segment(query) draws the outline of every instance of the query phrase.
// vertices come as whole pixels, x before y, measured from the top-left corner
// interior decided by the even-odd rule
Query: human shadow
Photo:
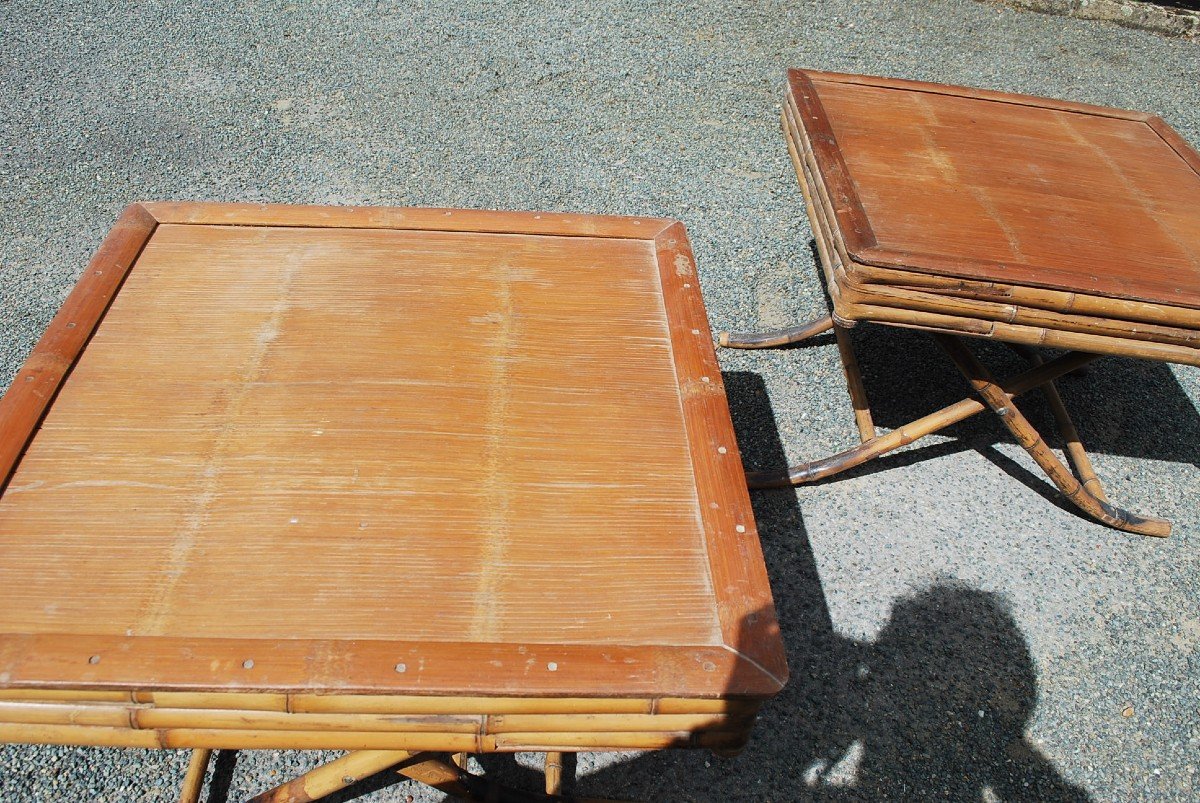
[[[1086,792],[1068,783],[1024,733],[1037,701],[1036,675],[1027,642],[1003,598],[947,579],[896,603],[888,622],[873,641],[860,641],[838,634],[830,616],[815,556],[792,489],[753,492],[752,499],[790,666],[790,684],[763,707],[747,748],[736,759],[718,759],[699,751],[673,751],[644,754],[579,778],[579,793],[643,800],[865,800],[979,799],[986,789],[1002,800],[1084,801]],[[784,459],[765,385],[757,373],[729,372],[723,375],[738,438],[746,461],[765,465]]]
[[[722,801],[777,800],[854,801],[946,799],[979,800],[986,790],[1001,800],[1086,801],[1088,793],[1068,782],[1024,733],[1037,702],[1037,679],[1027,642],[1003,598],[948,579],[896,602],[886,624],[874,640],[857,640],[837,633],[828,608],[817,562],[793,489],[754,492],[751,496],[790,669],[788,686],[762,707],[745,749],[734,758],[721,758],[704,749],[676,749],[616,756],[582,754],[578,759],[580,777],[566,782],[567,796],[650,801]],[[768,464],[784,459],[766,387],[757,373],[728,372],[723,379],[746,462]],[[536,800],[543,783],[539,759],[519,761],[509,754],[472,757],[487,776]],[[325,799],[331,803],[354,800],[402,781],[395,773],[385,771]],[[738,638],[739,653],[749,648]]]
[[[705,750],[668,750],[617,757],[592,770],[596,756],[580,756],[581,776],[563,790],[570,795],[644,801],[846,800],[980,799],[985,789],[1003,800],[1084,801],[1088,794],[1065,780],[1024,734],[1037,700],[1036,674],[1026,641],[1002,597],[947,580],[896,602],[889,620],[874,640],[860,641],[843,636],[834,629],[817,564],[794,492],[784,489],[751,494],[792,676],[784,691],[763,706],[746,748],[735,758],[720,758]],[[768,463],[782,459],[782,450],[763,380],[754,373],[734,372],[723,375],[737,431],[747,462]],[[533,792],[543,783],[536,760],[525,766],[509,755],[476,756],[486,774],[512,787]],[[337,801],[380,787],[371,779]]]

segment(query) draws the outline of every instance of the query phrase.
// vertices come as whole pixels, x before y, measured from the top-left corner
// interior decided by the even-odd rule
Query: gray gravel
[[[122,206],[134,199],[195,199],[547,209],[678,217],[688,225],[715,327],[771,327],[811,317],[825,310],[799,196],[777,124],[784,66],[810,66],[1029,92],[1153,111],[1200,144],[1200,45],[1100,23],[1049,17],[966,0],[687,2],[664,7],[598,1],[575,11],[522,3],[374,4],[0,2],[0,384],[7,384]],[[581,793],[658,800],[928,799],[1194,799],[1200,742],[1200,509],[1200,370],[1107,359],[1087,376],[1061,383],[1113,498],[1177,521],[1170,541],[1146,540],[1093,525],[1068,511],[1026,457],[989,419],[966,425],[869,473],[800,490],[759,494],[755,503],[792,663],[792,684],[765,712],[750,748],[733,761],[697,753],[580,756]],[[855,436],[833,347],[823,341],[806,350],[721,354],[747,461],[763,466],[832,450]],[[0,801],[170,801],[186,764],[184,754],[15,746],[0,748]],[[964,391],[961,381],[922,337],[862,328],[854,335],[881,423],[892,426]],[[322,759],[317,753],[245,753],[222,755],[210,800],[237,800]],[[439,795],[381,779],[355,790],[372,801],[435,800]],[[533,785],[533,757],[487,758],[488,768]],[[1047,424],[1047,412],[1031,401],[1035,423]]]

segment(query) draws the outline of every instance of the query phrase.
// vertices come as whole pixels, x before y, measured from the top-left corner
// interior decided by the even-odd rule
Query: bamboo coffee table
[[[784,130],[804,195],[833,312],[809,324],[769,333],[722,334],[723,346],[763,349],[793,343],[833,329],[844,365],[862,444],[828,458],[750,477],[756,487],[797,484],[821,479],[861,464],[990,407],[1070,501],[1093,518],[1117,528],[1148,535],[1167,536],[1170,522],[1125,511],[1109,502],[1052,381],[1103,354],[1200,365],[1200,156],[1161,119],[1147,114],[1034,97],[876,77],[792,69],[783,114]],[[861,322],[931,331],[982,400],[968,399],[885,434],[876,432],[857,364],[845,330]],[[1046,393],[1074,472],[1060,461],[1013,403],[1014,397],[1040,386]],[[1011,344],[1031,359],[1030,369],[1006,381],[997,382],[967,347],[963,337],[993,338]],[[1067,352],[1044,363],[1037,347],[1054,347]]]
[[[181,799],[197,801],[210,749],[349,749],[349,755],[256,799],[311,800],[387,768],[464,797],[482,799],[499,791],[464,767],[470,752],[535,751],[547,753],[547,791],[559,792],[561,751],[699,747],[736,752],[745,742],[759,704],[782,688],[787,671],[758,539],[684,227],[664,220],[451,210],[336,208],[161,203],[126,210],[0,404],[0,741],[195,750]]]

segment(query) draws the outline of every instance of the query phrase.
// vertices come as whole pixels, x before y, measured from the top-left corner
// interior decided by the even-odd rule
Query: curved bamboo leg
[[[1144,535],[1163,537],[1170,535],[1171,523],[1163,519],[1141,516],[1111,505],[1091,494],[1054,454],[1021,412],[1012,405],[1011,398],[958,338],[942,334],[933,334],[976,391],[993,410],[1017,440],[1068,499],[1089,516],[1114,528]]]
[[[1082,481],[1084,488],[1098,499],[1105,502],[1109,501],[1091,462],[1090,458],[1083,446],[1077,429],[1061,398],[1056,386],[1052,382],[1048,382],[1041,388],[1055,419],[1057,428],[1064,443],[1064,450],[1077,477]],[[1040,353],[1032,347],[1009,343],[1012,350],[1035,365],[1042,365],[1044,361]]]
[[[985,404],[970,397],[883,435],[874,437],[855,447],[825,458],[792,466],[784,471],[752,472],[747,475],[749,487],[756,489],[786,487],[820,480],[865,463],[987,409]],[[1015,397],[1097,359],[1097,355],[1080,352],[1070,352],[1052,361],[1021,373],[1004,382],[1004,390],[1010,397]]]
[[[1053,382],[1048,382],[1041,388],[1054,417],[1057,428],[1064,444],[1064,450],[1072,467],[1086,490],[1103,503],[1109,501],[1080,438],[1078,431]],[[1043,363],[1041,355],[1034,352],[1031,359],[1036,366]]]
[[[796,343],[828,331],[834,327],[832,316],[828,315],[803,325],[758,333],[744,332],[740,333],[724,331],[719,333],[718,339],[719,345],[723,347],[745,349],[762,349],[779,347]]]
[[[198,803],[199,801],[208,764],[210,760],[212,751],[208,749],[193,749],[191,754],[180,796],[180,803]]]

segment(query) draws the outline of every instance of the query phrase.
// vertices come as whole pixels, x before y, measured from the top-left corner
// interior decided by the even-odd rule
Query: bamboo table
[[[734,752],[745,742],[759,704],[782,688],[787,672],[770,592],[689,245],[681,224],[651,219],[464,211],[159,203],[126,210],[0,404],[0,741],[195,749],[182,800],[197,801],[210,749],[342,749],[349,755],[257,798],[310,801],[387,767],[456,795],[481,799],[500,792],[464,768],[466,753],[521,750],[547,753],[546,791],[560,790],[561,751],[701,747]]]
[[[842,359],[862,443],[837,455],[750,478],[755,487],[812,482],[861,464],[990,407],[1070,501],[1091,517],[1120,529],[1161,537],[1170,533],[1169,521],[1131,513],[1110,504],[1052,381],[1103,354],[1200,365],[1200,156],[1162,120],[1150,115],[1064,101],[875,77],[791,70],[783,117],[785,133],[804,195],[833,312],[815,322],[775,332],[721,334],[722,346],[763,349],[794,343],[833,329]],[[844,330],[862,321],[931,331],[983,401],[968,399],[883,435],[875,430],[857,363]],[[1030,369],[1004,383],[996,381],[965,345],[962,336],[1000,339],[1030,358]],[[1046,393],[1074,472],[1054,455],[1011,400],[1039,386]],[[1068,353],[1044,364],[1035,347],[1064,348]]]

